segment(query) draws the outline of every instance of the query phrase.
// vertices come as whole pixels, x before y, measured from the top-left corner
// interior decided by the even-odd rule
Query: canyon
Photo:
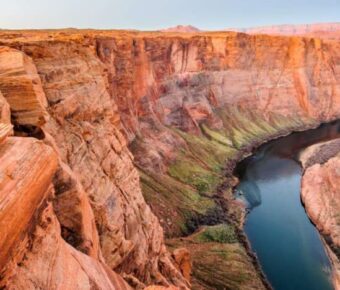
[[[321,231],[322,225],[315,217],[320,216],[327,220],[332,219],[337,212],[337,205],[336,188],[332,201],[323,204],[322,199],[316,199],[317,195],[322,196],[326,195],[324,191],[312,192],[305,198],[307,186],[311,185],[310,189],[320,190],[309,180],[305,182],[306,176],[303,169],[315,162],[323,162],[338,152],[340,121],[334,121],[309,130],[294,133],[263,144],[251,155],[237,165],[235,172],[240,181],[236,190],[237,198],[245,204],[249,212],[244,223],[244,230],[251,244],[251,248],[255,252],[268,280],[274,289],[316,289],[334,289],[331,282],[336,285],[337,275],[335,256],[325,243],[327,239],[326,233]],[[312,214],[311,207],[320,208],[325,211],[323,215]],[[326,179],[320,174],[319,181],[327,183]],[[337,234],[337,227],[332,227],[333,234]],[[313,181],[317,179],[318,175],[313,175]],[[331,212],[329,205],[334,204]],[[326,142],[324,147],[319,142]],[[319,147],[323,150],[313,150]]]
[[[0,287],[7,289],[215,289],[265,289],[270,287],[249,249],[242,228],[246,213],[244,206],[234,198],[233,188],[239,182],[233,173],[235,164],[264,142],[295,131],[308,129],[338,119],[340,114],[340,42],[333,38],[313,36],[291,36],[251,35],[239,32],[153,32],[80,30],[0,31],[0,179],[1,248],[0,263]],[[322,234],[329,235],[333,245],[337,239],[337,229],[331,234],[328,226],[334,224],[333,218],[329,220],[329,212],[337,212],[336,208],[320,215],[327,198],[334,199],[336,177],[327,183],[327,197],[310,182],[314,174],[330,179],[328,170],[336,165],[309,165],[304,174],[302,195],[308,213]],[[319,196],[310,198],[309,183]]]

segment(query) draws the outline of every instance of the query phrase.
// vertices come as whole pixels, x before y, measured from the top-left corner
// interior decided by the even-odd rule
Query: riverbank
[[[298,150],[300,146],[301,147],[309,145],[314,142],[320,141],[320,139],[322,140],[325,138],[333,138],[338,134],[336,129],[335,136],[334,134],[334,130],[331,128],[338,126],[334,122],[329,124],[323,125],[317,129],[315,130],[324,130],[322,131],[326,134],[319,134],[319,136],[312,136],[313,131],[316,129],[312,130],[306,130],[306,132],[289,134],[292,135],[285,138],[281,139],[284,140],[294,137],[292,138],[298,138],[299,142],[295,142],[294,146],[292,147],[296,147],[295,150]],[[272,141],[263,146],[259,146],[261,147],[255,152],[258,152],[266,146],[267,146],[276,142],[277,143],[278,141]],[[238,170],[243,169],[244,171],[244,168],[242,168],[242,161],[238,166]],[[305,135],[303,139],[299,138],[299,134]],[[283,154],[288,154],[286,147],[284,151],[283,149]],[[247,159],[251,159],[254,157],[251,157]],[[298,146],[295,145],[297,144]],[[258,263],[258,258],[257,261]]]

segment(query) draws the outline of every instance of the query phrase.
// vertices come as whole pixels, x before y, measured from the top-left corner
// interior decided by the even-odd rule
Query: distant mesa
[[[176,25],[178,26],[167,28],[160,31],[163,32],[183,32],[187,33],[200,32],[201,30],[193,26],[189,25]]]

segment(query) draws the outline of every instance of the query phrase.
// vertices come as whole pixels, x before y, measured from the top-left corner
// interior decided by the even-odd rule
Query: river
[[[239,164],[235,172],[240,178],[240,183],[237,188],[236,193],[246,204],[249,210],[244,227],[245,232],[250,242],[252,250],[256,253],[262,268],[268,280],[275,290],[333,290],[331,279],[331,266],[319,233],[309,219],[301,202],[300,195],[300,186],[302,169],[297,159],[297,155],[303,148],[321,141],[329,140],[340,136],[340,122],[322,125],[316,129],[291,134],[268,143],[262,146],[251,156]]]

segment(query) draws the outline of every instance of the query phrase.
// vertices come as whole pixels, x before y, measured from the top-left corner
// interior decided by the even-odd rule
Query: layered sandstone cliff
[[[235,182],[231,175],[234,163],[256,145],[276,136],[338,118],[340,113],[339,83],[340,67],[339,42],[314,38],[254,36],[237,33],[165,33],[145,33],[113,31],[3,31],[0,35],[0,65],[0,89],[7,103],[0,101],[4,119],[8,123],[8,112],[6,108],[10,106],[15,135],[26,140],[30,137],[43,140],[45,148],[53,148],[57,164],[49,177],[51,190],[40,199],[47,202],[30,232],[37,238],[25,252],[28,259],[23,261],[23,266],[13,270],[7,286],[20,288],[27,281],[45,288],[66,281],[59,276],[63,272],[80,278],[71,280],[65,289],[90,288],[91,284],[106,289],[123,282],[112,270],[120,274],[135,288],[151,284],[174,285],[184,288],[189,285],[175,265],[163,242],[163,227],[168,238],[193,233],[202,224],[212,225],[223,223],[212,231],[234,231],[240,224],[244,213],[232,196],[231,187]],[[243,247],[234,239],[216,245],[214,240],[208,243],[195,240],[197,247],[193,247],[189,237],[185,242],[194,256],[194,286],[223,287],[228,284],[243,289],[265,288]],[[213,265],[218,259],[215,249],[224,255],[241,249],[242,255],[231,255],[227,265],[236,265],[241,274],[230,275],[227,268],[212,274],[205,265]],[[200,262],[202,253],[209,253],[207,264]],[[41,265],[53,263],[52,267],[44,270]],[[81,264],[83,274],[75,264],[74,259]],[[202,270],[195,272],[195,264]],[[210,284],[215,279],[219,284]]]
[[[54,190],[52,179],[57,169],[58,160],[57,155],[52,148],[33,138],[8,137],[0,146],[1,171],[2,175],[0,187],[1,223],[1,255],[0,259],[1,275],[0,286],[10,289],[131,289],[125,282],[102,263],[74,249],[61,238],[59,224],[51,203],[54,196]]]
[[[300,156],[304,169],[302,181],[302,185],[301,197],[306,209],[307,213],[312,221],[316,226],[325,239],[330,248],[329,251],[331,260],[333,261],[335,270],[334,277],[336,289],[340,289],[340,199],[340,184],[339,180],[340,152],[340,139],[335,140],[315,145],[306,149]]]
[[[5,237],[12,237],[2,240],[3,255],[16,257],[13,261],[5,260],[1,265],[3,275],[1,281],[4,287],[16,289],[35,289],[39,287],[43,289],[112,289],[129,288],[125,282],[111,270],[116,270],[134,286],[140,288],[146,284],[177,285],[185,288],[188,284],[172,263],[163,242],[163,232],[156,218],[146,204],[141,193],[138,174],[132,163],[132,156],[122,135],[119,131],[121,125],[116,107],[106,88],[106,80],[102,65],[91,49],[67,42],[61,43],[27,43],[23,50],[6,47],[1,48],[0,88],[3,93],[1,119],[8,122],[9,107],[14,130],[17,140],[13,149],[7,147],[8,140],[0,148],[7,154],[1,157],[1,164],[10,168],[14,173],[3,167],[1,172],[15,181],[12,186],[5,178],[1,192],[4,199],[4,207],[1,212]],[[53,157],[53,162],[44,156],[44,150],[39,151],[31,146],[24,147],[31,137],[38,139],[32,144],[41,144]],[[2,139],[11,132],[11,124],[1,126]],[[21,210],[21,215],[11,215],[13,202]],[[9,189],[13,190],[13,199],[9,205],[6,197]],[[34,153],[34,159],[26,165],[24,157]],[[47,175],[46,180],[39,182],[39,175]],[[24,184],[23,176],[34,184]],[[33,199],[27,201],[20,196]],[[20,252],[11,253],[13,248]],[[52,167],[48,171],[44,165]],[[10,264],[18,265],[11,269]],[[14,197],[20,198],[20,204]],[[41,171],[34,172],[35,167]],[[30,205],[26,210],[25,203]]]

